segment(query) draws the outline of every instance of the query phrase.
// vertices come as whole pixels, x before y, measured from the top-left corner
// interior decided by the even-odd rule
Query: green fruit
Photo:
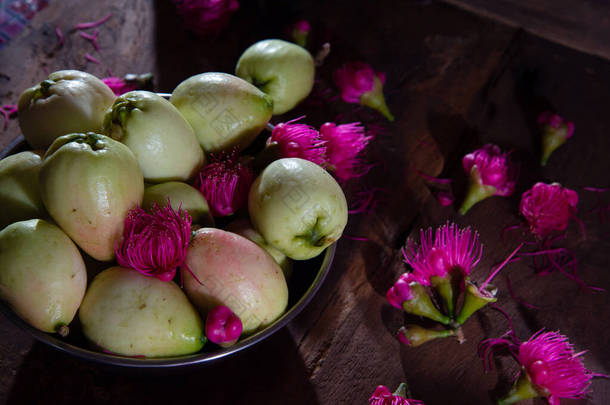
[[[284,158],[273,162],[263,170],[250,189],[248,207],[252,223],[268,243],[294,260],[305,260],[317,256],[328,246],[339,239],[347,223],[348,211],[346,199],[340,186],[328,172],[321,167],[309,161],[297,158]]]
[[[192,129],[176,108],[168,101],[154,93],[143,91],[133,91],[124,94],[117,98],[104,117],[103,133],[125,144],[135,155],[141,168],[146,181],[155,183],[174,180],[186,181],[193,177],[204,163],[204,154]]]
[[[184,272],[184,288],[189,298],[203,315],[219,304],[227,306],[239,317],[243,325],[243,333],[248,334],[267,326],[277,319],[285,310],[288,302],[288,288],[281,269],[271,256],[256,244],[245,238],[236,234],[213,228],[202,228],[195,233],[188,248],[186,263],[196,279],[188,272]]]
[[[211,72],[197,75],[189,78],[178,85],[172,94],[170,101],[180,112],[193,128],[200,144],[206,152],[228,151],[235,147],[245,148],[256,138],[272,116],[273,104],[271,98],[249,83],[239,78],[228,74]]]
[[[105,270],[96,276],[88,290],[82,303],[79,314],[85,336],[92,342],[100,347],[113,353],[130,356],[162,357],[183,355],[199,351],[203,346],[205,341],[202,322],[198,314],[180,288],[173,281],[165,282],[153,277],[143,275],[134,270],[118,267],[113,267]]]
[[[273,99],[273,115],[282,114],[290,110],[310,94],[313,87],[315,71],[313,58],[309,52],[301,46],[281,40],[272,39],[260,41],[252,45],[241,55],[236,67],[236,75],[241,78],[253,84]]]
[[[11,224],[0,232],[0,298],[6,301],[21,318],[34,327],[46,332],[57,332],[63,335],[67,334],[67,326],[73,319],[85,294],[87,275],[82,257],[74,243],[58,227],[40,219],[32,219]]]
[[[206,200],[198,190],[188,184],[179,182],[169,182],[147,187],[145,190],[142,204],[142,208],[149,212],[156,203],[160,208],[166,206],[169,198],[173,210],[178,210],[179,207],[188,212],[192,219],[192,223],[204,226],[214,226],[214,220],[211,214]]]
[[[0,229],[14,222],[29,219],[43,217],[47,215],[40,196],[38,176],[41,164],[41,156],[32,152],[22,152],[5,158],[0,161],[0,208]]]
[[[125,219],[129,210],[141,204],[144,189],[142,173],[133,154],[126,146],[103,135],[88,133],[86,134],[72,134],[60,137],[51,146],[44,157],[39,176],[41,195],[45,206],[53,219],[84,251],[97,260],[105,261],[114,259],[114,246],[121,236]]]
[[[232,222],[227,226],[225,230],[245,237],[255,243],[269,253],[282,269],[283,274],[288,281],[292,273],[292,261],[283,253],[267,243],[261,234],[255,230],[249,220],[245,218],[241,218]]]
[[[113,103],[115,96],[111,89],[98,78],[88,73],[75,70],[62,70],[50,74],[48,78],[39,84],[26,90],[21,94],[18,104],[18,118],[20,127],[27,142],[34,148],[46,149],[57,137],[71,133],[92,131],[96,132],[101,130],[104,113]]]

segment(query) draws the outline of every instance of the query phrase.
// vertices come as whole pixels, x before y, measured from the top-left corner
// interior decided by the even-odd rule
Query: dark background
[[[580,278],[592,285],[610,290],[610,223],[600,221],[593,211],[597,198],[583,186],[610,187],[610,113],[610,70],[609,55],[610,7],[595,1],[474,1],[357,1],[296,2],[244,1],[224,31],[214,38],[201,39],[185,31],[169,0],[107,0],[94,2],[52,1],[17,38],[0,50],[0,96],[3,103],[15,103],[22,90],[45,78],[49,72],[66,68],[83,69],[97,75],[154,72],[157,92],[169,92],[188,76],[205,71],[232,72],[239,56],[252,42],[270,37],[283,37],[286,24],[302,17],[312,21],[312,54],[324,42],[329,41],[333,51],[317,73],[318,81],[313,95],[295,110],[272,120],[277,123],[306,114],[309,123],[362,121],[367,127],[382,127],[368,154],[378,164],[359,184],[348,185],[348,196],[352,202],[356,190],[369,186],[384,188],[374,212],[350,217],[346,235],[369,238],[368,242],[341,239],[330,275],[310,305],[287,327],[245,353],[205,367],[168,374],[110,370],[69,357],[38,342],[0,316],[0,401],[7,403],[153,403],[352,404],[364,403],[379,383],[393,388],[407,380],[414,396],[430,405],[452,404],[461,405],[490,404],[509,389],[517,367],[509,357],[501,357],[494,372],[485,373],[475,350],[482,338],[497,337],[508,329],[507,321],[495,310],[484,309],[463,327],[467,341],[461,345],[449,338],[414,348],[401,347],[394,334],[406,319],[385,301],[385,292],[405,268],[399,250],[407,236],[416,236],[421,227],[438,226],[449,220],[479,230],[484,247],[483,259],[472,274],[474,279],[484,281],[492,265],[504,259],[521,241],[517,232],[501,240],[501,230],[522,220],[518,215],[519,196],[537,181],[558,182],[579,192],[579,215],[587,228],[586,240],[573,222],[562,245],[570,248],[579,260]],[[508,266],[495,282],[499,288],[499,305],[512,316],[518,336],[524,340],[541,328],[562,331],[579,350],[588,350],[584,357],[587,367],[600,373],[610,373],[609,294],[584,289],[561,274],[537,277],[526,259]],[[512,152],[522,171],[513,197],[487,199],[461,218],[454,207],[441,207],[416,171],[451,179],[458,202],[467,183],[461,167],[461,156],[490,141]],[[344,62],[362,60],[388,75],[384,94],[397,121],[390,124],[371,111],[341,102],[331,79],[333,70]],[[576,123],[575,136],[552,155],[547,168],[538,167],[536,115],[549,107]],[[101,53],[95,53],[89,43],[68,30],[79,22],[95,20],[112,11],[113,17],[100,28]],[[561,401],[565,404],[609,404],[610,381],[596,379],[589,399]],[[14,119],[0,136],[0,150],[10,144],[20,131]],[[508,294],[507,275],[517,296],[538,307],[533,310],[519,303]],[[64,47],[56,51],[55,25],[67,33]],[[85,51],[101,59],[101,66],[85,62]],[[544,404],[539,398],[523,404]]]

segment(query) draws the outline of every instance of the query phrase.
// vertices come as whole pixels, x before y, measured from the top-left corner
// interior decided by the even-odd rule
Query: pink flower
[[[182,17],[187,28],[197,34],[202,35],[214,34],[219,32],[229,21],[233,13],[239,9],[239,2],[236,0],[173,0],[176,6],[178,14]]]
[[[394,393],[391,393],[387,387],[380,385],[377,387],[369,400],[369,405],[425,405],[422,401],[411,399],[406,399],[406,384],[402,383]]]
[[[118,264],[124,267],[132,268],[147,276],[153,276],[163,281],[172,281],[178,267],[183,266],[186,256],[186,250],[190,241],[191,231],[191,218],[189,214],[181,209],[175,211],[168,202],[167,206],[160,208],[155,204],[150,215],[140,207],[130,210],[126,218],[122,239],[115,248]]]
[[[545,332],[541,330],[536,333],[526,342],[520,343],[514,335],[510,333],[499,339],[489,339],[482,342],[479,347],[479,353],[481,357],[490,357],[487,361],[491,365],[491,356],[497,348],[507,348],[521,365],[522,371],[507,397],[497,402],[502,405],[512,404],[524,399],[540,396],[545,397],[551,405],[560,405],[560,398],[583,398],[587,393],[592,377],[608,377],[592,372],[585,368],[581,357],[585,352],[575,353],[573,347],[569,342],[567,337],[556,332]]]
[[[469,177],[470,183],[467,195],[459,211],[463,215],[476,203],[486,198],[494,195],[503,196],[508,196],[513,195],[518,172],[516,167],[509,158],[509,153],[503,153],[497,145],[488,144],[482,148],[464,156],[462,161],[464,170]]]
[[[326,162],[326,142],[320,138],[320,133],[313,128],[305,124],[292,123],[297,120],[293,120],[286,123],[281,123],[275,126],[270,137],[267,141],[268,146],[275,144],[279,150],[280,158],[287,158],[294,157],[308,160],[321,166],[325,166]]]
[[[414,297],[413,293],[411,292],[410,283],[415,281],[413,277],[413,273],[403,273],[391,288],[387,291],[386,298],[390,304],[398,309],[403,309],[402,304],[406,301],[413,299]]]
[[[151,85],[154,76],[150,73],[145,73],[143,74],[128,74],[123,78],[115,77],[111,77],[103,78],[102,81],[118,96],[131,91],[145,88]]]
[[[232,346],[238,339],[242,332],[243,326],[241,321],[227,306],[217,306],[208,313],[206,320],[206,335],[209,340],[224,347]]]
[[[210,157],[210,163],[201,170],[197,181],[195,185],[207,200],[212,215],[216,217],[221,216],[229,216],[246,205],[248,196],[249,190],[254,180],[254,174],[250,165],[240,162],[239,157],[239,151],[235,148],[230,154],[226,153],[212,154]]]
[[[389,121],[393,121],[394,118],[387,107],[383,93],[383,87],[385,83],[385,74],[381,72],[375,72],[371,66],[362,62],[354,62],[343,65],[334,72],[334,79],[335,83],[340,90],[342,98],[345,102],[359,104],[375,109],[384,115]]]
[[[307,46],[307,40],[311,27],[309,21],[305,20],[299,20],[294,23],[289,27],[288,31],[289,35],[293,42],[303,47]]]
[[[538,118],[538,123],[542,132],[542,148],[541,165],[545,166],[552,152],[564,143],[573,135],[574,130],[574,126],[573,122],[568,121],[556,114],[547,111],[540,114]]]
[[[539,238],[543,238],[556,231],[560,232],[566,229],[569,221],[574,215],[578,201],[578,195],[575,191],[563,187],[557,183],[547,184],[539,182],[523,194],[520,204],[520,212],[526,219],[529,225],[531,232]]]
[[[137,89],[137,85],[134,83],[128,83],[123,79],[116,77],[106,77],[101,80],[113,91],[116,96],[119,96],[123,94]]]
[[[432,228],[420,231],[420,245],[409,239],[402,251],[405,263],[409,264],[413,269],[413,279],[423,285],[431,285],[431,277],[446,278],[451,270],[458,270],[466,278],[481,259],[482,252],[482,246],[480,245],[478,233],[468,228],[460,229],[454,224],[446,224],[435,231],[434,238]]]
[[[326,147],[327,164],[330,169],[340,181],[346,181],[352,178],[361,176],[367,172],[368,167],[364,164],[362,159],[359,155],[366,147],[373,137],[366,134],[364,127],[358,122],[340,125],[328,122],[322,125],[320,129],[321,139],[325,141]]]

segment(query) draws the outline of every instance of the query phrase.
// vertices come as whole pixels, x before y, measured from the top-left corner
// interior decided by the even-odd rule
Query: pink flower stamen
[[[358,122],[340,125],[328,122],[322,125],[320,129],[321,140],[325,141],[327,161],[329,168],[341,182],[364,175],[370,170],[371,166],[364,163],[363,159],[360,154],[374,137],[367,134],[364,127]]]
[[[482,246],[479,242],[479,236],[477,232],[473,232],[470,228],[459,229],[456,224],[447,224],[437,229],[433,236],[432,228],[420,231],[420,245],[409,239],[402,249],[404,261],[413,268],[413,276],[421,285],[430,285],[430,279],[435,276],[444,277],[448,275],[450,270],[457,269],[465,276],[469,275],[471,271],[479,262],[482,254]]]
[[[3,119],[3,130],[7,130],[8,124],[9,119],[15,117],[17,113],[18,109],[17,105],[7,104],[0,107],[0,114],[2,115]]]
[[[516,261],[520,259],[513,260],[513,258],[523,246],[525,243],[521,243],[504,261],[500,263],[497,267],[493,268],[489,276],[483,283],[479,288],[479,291],[483,291],[485,288],[505,266],[507,264],[512,261]]]
[[[103,24],[110,19],[113,15],[114,14],[110,13],[109,14],[102,18],[96,21],[92,22],[81,23],[77,25],[75,29],[78,30],[82,30],[92,28],[99,26]]]
[[[65,41],[64,35],[62,31],[59,26],[55,26],[55,31],[58,41],[56,45],[56,49],[60,49],[63,45]]]
[[[87,61],[97,64],[99,64],[101,63],[99,59],[96,58],[88,53],[84,53],[86,54],[84,56]]]
[[[281,123],[274,126],[271,135],[267,141],[267,145],[274,144],[278,145],[281,157],[286,158],[294,157],[308,160],[321,166],[326,166],[326,142],[321,138],[320,133],[308,125],[294,122],[304,117],[301,117],[285,123]]]
[[[90,41],[95,50],[99,52],[100,48],[98,44],[98,39],[99,31],[95,30],[93,34],[89,34],[85,32],[82,31],[78,33],[81,37]]]
[[[150,214],[139,207],[130,210],[126,218],[122,239],[115,247],[118,265],[131,268],[147,276],[152,276],[164,281],[171,281],[179,267],[187,267],[184,263],[186,256],[186,252],[191,236],[191,216],[180,207],[177,211],[172,208],[168,200],[168,205],[162,208],[154,205]]]
[[[212,154],[210,158],[210,163],[203,168],[199,174],[195,187],[199,189],[209,204],[212,215],[218,217],[231,215],[246,205],[250,188],[254,180],[254,172],[250,165],[240,161],[238,149],[234,149],[231,153],[226,153]]]

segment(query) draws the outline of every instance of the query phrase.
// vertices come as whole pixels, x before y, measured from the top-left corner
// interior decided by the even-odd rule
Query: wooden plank
[[[610,60],[610,45],[608,39],[610,35],[610,3],[592,0],[531,0],[527,1],[515,0],[442,0],[465,10],[487,17],[492,18],[510,26],[517,27],[549,40],[578,50],[605,58]]]

